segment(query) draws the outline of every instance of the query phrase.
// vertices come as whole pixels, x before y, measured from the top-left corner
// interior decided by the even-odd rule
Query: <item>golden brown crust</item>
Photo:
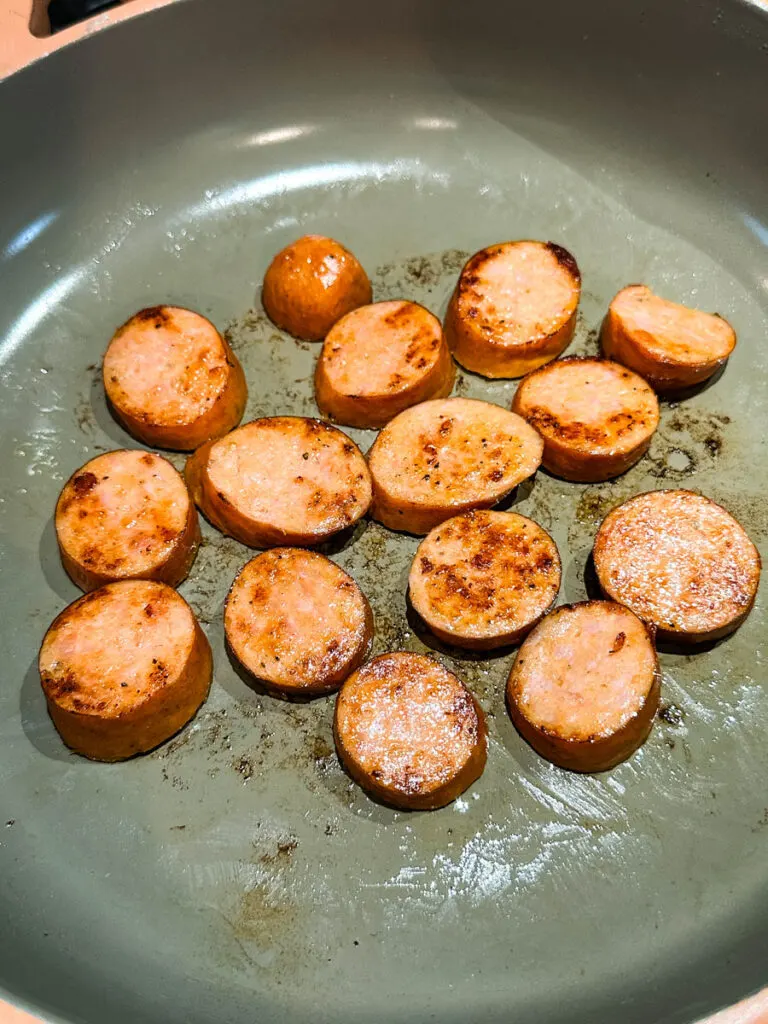
[[[111,341],[104,358],[103,379],[108,403],[115,417],[133,437],[150,446],[181,451],[194,450],[210,439],[220,437],[235,427],[241,420],[247,400],[247,386],[242,368],[227,341],[207,319],[189,310],[170,306],[157,306],[140,311],[118,329]],[[153,348],[157,349],[157,362],[153,367]]]
[[[165,459],[153,453],[122,450],[104,454],[90,461],[74,473],[62,490],[56,505],[55,526],[62,564],[73,581],[86,592],[121,579],[151,579],[176,587],[185,579],[195,559],[201,538],[197,512],[180,475]]]
[[[506,693],[509,713],[520,734],[541,756],[565,769],[581,772],[605,771],[631,756],[649,736],[659,706],[660,672],[653,642],[646,626],[629,610],[611,602],[591,601],[558,607],[539,623],[520,648],[509,677]]]
[[[360,666],[369,652],[373,635],[373,617],[368,601],[354,580],[338,566],[320,554],[299,549],[277,548],[259,555],[246,564],[235,579],[225,604],[224,619],[226,639],[231,651],[246,671],[274,695],[286,697],[309,697],[332,693]]]
[[[372,517],[391,529],[423,535],[452,516],[473,509],[491,507],[512,491],[521,481],[533,475],[540,463],[543,443],[539,435],[520,417],[489,403],[460,398],[453,398],[422,403],[403,412],[381,430],[367,457],[373,481]]]
[[[558,594],[561,575],[560,557],[553,539],[533,521],[515,513],[474,511],[450,519],[431,531],[418,548],[409,574],[409,593],[414,608],[435,636],[447,643],[475,650],[487,650],[519,642],[550,609]]]
[[[179,731],[194,715],[208,694],[212,673],[211,647],[187,603],[171,587],[152,581],[131,581],[110,584],[79,599],[58,616],[47,632],[40,651],[39,666],[41,681],[51,717],[64,742],[74,751],[97,761],[119,761],[152,749]]]
[[[761,562],[759,553],[739,523],[723,507],[703,496],[687,490],[666,490],[637,495],[613,510],[599,527],[593,551],[595,567],[602,590],[609,597],[624,604],[657,629],[659,639],[687,643],[711,642],[732,633],[744,620],[753,606],[759,585]]]
[[[371,499],[371,482],[367,464],[359,449],[346,434],[324,422],[310,418],[281,416],[251,421],[220,440],[204,446],[186,461],[185,478],[197,506],[215,527],[251,547],[311,546],[356,523],[367,512]]]
[[[444,326],[446,340],[456,360],[467,369],[491,378],[518,378],[559,356],[573,338],[581,286],[581,276],[576,261],[567,250],[552,242],[518,241],[498,244],[479,251],[465,265],[449,304]],[[507,284],[515,280],[519,286],[516,292]]]
[[[619,292],[611,303],[601,331],[601,343],[604,354],[640,374],[660,393],[672,393],[698,385],[716,373],[726,362],[736,344],[736,335],[729,323],[717,314],[706,314],[655,296],[645,285],[631,285]]]
[[[353,779],[372,796],[397,808],[426,810],[441,807],[455,799],[482,774],[486,759],[486,729],[484,715],[471,694],[456,677],[432,658],[407,652],[394,652],[373,659],[344,683],[337,698],[334,719],[334,736],[340,760]]]
[[[315,375],[315,393],[318,406],[325,415],[341,424],[362,428],[380,428],[404,409],[429,399],[447,397],[453,389],[455,366],[443,336],[439,319],[419,304],[403,300],[396,300],[363,306],[346,315],[333,326],[326,337]]]
[[[335,240],[319,235],[309,235],[296,240],[275,256],[265,274],[261,299],[267,314],[275,324],[295,337],[309,341],[321,341],[337,320],[354,309],[371,302],[372,290],[367,274],[352,253]]]
[[[641,377],[615,362],[581,357],[567,357],[542,367],[524,378],[513,397],[512,410],[527,420],[541,435],[544,441],[543,465],[549,471],[565,479],[581,482],[598,482],[620,475],[639,461],[648,449],[659,422],[658,401],[652,389]]]

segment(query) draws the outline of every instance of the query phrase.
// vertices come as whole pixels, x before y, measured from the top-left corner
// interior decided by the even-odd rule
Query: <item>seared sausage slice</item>
[[[396,300],[363,306],[345,316],[333,326],[326,337],[316,371],[315,390],[318,407],[327,416],[342,424],[357,427],[380,427],[406,408],[428,399],[446,397],[452,390],[456,369],[443,336],[439,320],[423,306],[404,300]]]
[[[81,589],[89,591],[115,580],[140,578],[156,580],[175,587],[188,575],[201,540],[197,512],[181,476],[167,460],[153,453],[133,450],[119,450],[98,456],[76,471],[63,488],[56,506],[55,527],[62,562],[68,574]]]
[[[561,565],[558,550],[552,538],[532,520],[514,513],[486,511],[472,511],[448,520],[432,530],[418,548],[409,574],[409,591],[412,605],[432,632],[446,643],[477,650],[486,650],[518,642],[553,605],[560,587]]]
[[[267,688],[279,696],[311,697],[332,692],[361,664],[369,652],[373,634],[373,620],[369,603],[354,580],[333,562],[318,553],[289,548],[278,548],[259,555],[247,563],[236,577],[227,599],[224,615],[225,633],[230,649],[244,668]]]
[[[645,285],[631,285],[619,292],[612,302],[602,328],[601,341],[605,355],[636,371],[661,393],[681,390],[701,383],[714,374],[727,360],[736,345],[736,335],[730,324],[717,314],[709,314],[683,306],[657,296]]]
[[[492,378],[518,378],[559,356],[573,338],[581,289],[581,276],[575,260],[567,250],[551,242],[517,241],[493,245],[475,254],[464,267],[449,305],[445,321],[445,337],[457,361],[467,369]]]
[[[197,506],[219,530],[252,547],[311,546],[354,524],[367,512],[371,499],[371,479],[364,457],[351,439],[336,428],[315,419],[283,416],[254,420],[217,441],[205,445],[188,459],[184,475]]]
[[[491,507],[512,491],[520,482],[534,474],[541,461],[543,443],[538,433],[516,414],[486,402],[460,398],[453,398],[422,403],[398,415],[380,432],[368,455],[373,482],[372,516],[389,528],[424,535],[435,526],[456,514],[473,509]]]
[[[761,569],[760,555],[740,524],[722,507],[705,497],[686,490],[664,490],[637,495],[610,512],[598,530],[594,547],[594,564],[604,594],[625,605],[658,630],[659,638],[691,643],[716,640],[735,630],[749,614],[757,593]]]
[[[519,650],[507,684],[507,704],[512,719],[520,734],[542,757],[572,771],[591,772],[607,770],[630,756],[649,736],[659,704],[660,676],[655,649],[647,628],[630,610],[611,602],[592,601],[558,607],[533,630]]]
[[[638,461],[647,450],[659,422],[658,401],[651,387],[641,378],[617,363],[604,360],[571,357],[554,362],[527,376],[520,384],[514,397],[512,409],[527,420],[544,438],[543,466],[549,471],[568,480],[584,482],[603,481],[623,473]]]
[[[110,342],[103,363],[104,386],[113,413],[127,431],[147,445],[176,450],[193,450],[210,439],[221,436],[237,425],[242,417],[247,399],[247,387],[241,366],[225,339],[207,319],[189,310],[171,306],[159,306],[140,311],[119,329]]]
[[[172,588],[154,581],[130,580],[110,584],[75,601],[56,618],[46,634],[39,656],[39,671],[51,718],[65,743],[76,752],[94,760],[118,761],[152,749],[176,733],[192,718],[207,696],[212,676],[212,651],[188,603]]]
[[[333,239],[318,235],[308,235],[299,239],[285,248],[275,256],[266,272],[263,283],[262,300],[266,313],[275,324],[295,337],[309,341],[321,341],[336,321],[353,309],[371,302],[372,289],[365,271],[353,254]]]
[[[486,727],[483,712],[459,679],[431,657],[405,652],[396,652],[379,656],[362,667],[344,683],[337,698],[334,721],[334,735],[339,759],[352,778],[376,799],[398,808],[427,810],[445,806],[461,794],[482,774],[486,759]]]

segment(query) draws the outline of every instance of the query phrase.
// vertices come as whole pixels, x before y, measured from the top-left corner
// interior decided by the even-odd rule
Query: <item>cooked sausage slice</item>
[[[460,398],[427,401],[398,415],[380,432],[368,455],[373,482],[372,516],[389,528],[424,535],[435,526],[456,514],[476,508],[491,507],[512,491],[520,482],[534,474],[541,461],[543,443],[538,433],[516,414],[486,402]]]
[[[431,657],[405,652],[396,652],[379,656],[362,667],[344,683],[337,698],[334,721],[334,736],[339,759],[352,778],[375,798],[398,808],[427,810],[445,806],[466,790],[482,773],[486,760],[486,727],[483,712],[459,679]]]
[[[318,553],[289,548],[278,548],[259,555],[246,564],[235,579],[226,602],[224,620],[226,638],[232,652],[247,672],[278,696],[309,697],[333,692],[361,664],[369,652],[373,634],[373,619],[369,603],[354,580],[333,562]]]
[[[217,441],[209,443],[188,459],[184,475],[197,506],[219,530],[252,547],[305,546],[316,544],[357,522],[367,512],[371,499],[371,479],[365,459],[353,441],[341,431],[321,421],[308,418],[281,416],[254,420]]]
[[[152,749],[179,731],[194,715],[207,696],[212,676],[211,648],[188,603],[172,588],[154,581],[132,580],[112,583],[75,601],[57,617],[45,635],[39,658],[40,677],[51,717],[64,742],[74,751],[97,761],[118,761]]]
[[[432,632],[446,643],[477,650],[485,650],[519,642],[553,605],[560,587],[561,567],[558,550],[552,538],[532,520],[514,513],[486,511],[472,511],[448,520],[432,530],[418,548],[409,574],[409,592],[412,605]]]
[[[650,733],[659,704],[660,676],[655,649],[647,628],[630,610],[611,602],[592,601],[558,607],[533,630],[519,650],[507,684],[507,704],[512,719],[520,734],[541,756],[562,767],[581,772],[596,772],[611,768],[634,753]]]
[[[326,337],[315,374],[315,391],[318,406],[324,414],[342,424],[357,427],[380,427],[406,408],[428,399],[446,397],[452,390],[456,369],[443,336],[439,320],[424,307],[410,301],[396,300],[363,306],[345,316],[333,326]]]
[[[518,378],[560,355],[573,338],[581,287],[580,271],[573,256],[558,244],[535,241],[517,241],[493,245],[475,254],[464,267],[449,305],[445,321],[445,337],[457,361],[467,369],[492,378]]]
[[[717,314],[709,314],[683,306],[657,296],[645,285],[631,285],[620,291],[612,301],[601,332],[601,345],[606,356],[623,364],[640,374],[660,393],[682,390],[701,383],[713,375],[727,360],[736,345],[736,335],[730,324]]]
[[[309,341],[321,341],[336,321],[353,309],[371,302],[372,290],[367,274],[353,254],[333,239],[318,235],[309,235],[301,238],[285,248],[275,256],[266,272],[263,283],[262,300],[266,313],[275,324],[295,337]]]
[[[760,555],[740,524],[722,507],[705,497],[686,490],[664,490],[637,495],[610,512],[598,530],[594,547],[594,564],[603,593],[633,610],[637,615],[656,628],[661,639],[689,642],[712,641],[727,635],[741,624],[751,609],[757,593],[761,569]]]
[[[551,472],[570,481],[591,482],[607,480],[624,472],[637,462],[647,450],[659,422],[658,401],[651,387],[640,377],[619,364],[605,360],[570,357],[552,363],[527,376],[519,385],[512,404],[512,410],[524,417],[544,438],[543,466]]]
[[[208,440],[223,435],[238,424],[244,412],[247,396],[246,382],[241,366],[225,339],[207,319],[190,310],[171,306],[158,306],[140,311],[119,329],[110,342],[103,363],[104,386],[113,413],[128,432],[147,445],[176,450],[193,450]]]
[[[201,540],[197,512],[181,476],[167,460],[153,453],[133,450],[120,450],[101,455],[82,466],[64,486],[56,505],[55,528],[62,562],[68,574],[81,589],[89,591],[119,579],[150,579],[176,586],[188,575]]]

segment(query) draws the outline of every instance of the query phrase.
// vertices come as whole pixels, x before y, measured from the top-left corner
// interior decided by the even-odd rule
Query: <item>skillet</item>
[[[595,352],[597,327],[614,292],[640,280],[671,298],[724,314],[741,339],[723,378],[686,402],[666,405],[650,455],[620,480],[584,488],[540,474],[513,504],[554,533],[564,559],[563,600],[579,600],[590,590],[585,567],[595,529],[609,508],[637,491],[668,486],[696,487],[735,512],[765,553],[768,263],[768,11],[746,0],[491,3],[480,11],[456,0],[392,0],[387,4],[180,0],[159,9],[29,45],[29,63],[0,82],[0,368],[2,374],[0,796],[0,984],[9,999],[50,1020],[73,1022],[422,1022],[689,1022],[756,991],[768,981],[768,705],[764,598],[736,636],[694,656],[664,650],[664,714],[644,750],[609,774],[581,778],[550,767],[524,746],[506,717],[501,696],[511,654],[471,659],[441,647],[436,653],[470,685],[492,717],[489,768],[467,796],[441,812],[405,815],[373,804],[340,772],[330,745],[331,701],[285,706],[255,693],[240,680],[224,653],[220,612],[229,584],[249,553],[210,529],[185,593],[207,628],[217,662],[211,698],[189,729],[148,757],[117,766],[91,764],[67,753],[46,716],[36,671],[36,649],[49,622],[77,593],[58,565],[50,516],[59,487],[75,468],[100,451],[133,444],[106,411],[98,365],[113,328],[142,306],[165,302],[191,306],[228,329],[252,389],[247,414],[314,413],[311,377],[317,347],[295,343],[268,324],[259,305],[259,283],[272,254],[297,235],[315,230],[343,239],[370,270],[377,298],[408,296],[442,314],[465,254],[504,238],[551,238],[577,254],[585,282],[574,352]],[[367,524],[328,552],[354,574],[373,601],[377,649],[432,649],[405,607],[405,579],[416,541]],[[509,405],[515,385],[461,373],[456,392]],[[374,435],[351,431],[365,448]]]

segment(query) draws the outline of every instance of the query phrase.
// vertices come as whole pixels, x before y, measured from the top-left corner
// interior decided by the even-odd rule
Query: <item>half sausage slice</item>
[[[431,657],[405,652],[394,652],[373,659],[345,682],[337,698],[334,721],[334,735],[339,759],[354,780],[374,797],[397,808],[429,810],[446,805],[460,795],[482,774],[486,759],[486,728],[484,715],[474,699],[458,678]]]
[[[544,438],[543,466],[549,471],[568,480],[583,482],[603,481],[623,473],[638,461],[647,450],[659,422],[658,401],[651,387],[641,378],[621,365],[605,360],[570,357],[552,363],[527,376],[519,385],[511,408],[527,420]]]
[[[581,289],[581,275],[575,259],[567,250],[551,242],[517,241],[493,245],[475,254],[464,267],[449,305],[445,321],[445,336],[456,360],[467,369],[491,378],[511,378],[520,377],[559,356],[573,338]]]
[[[346,315],[333,326],[326,337],[315,375],[316,402],[323,413],[339,423],[357,427],[380,427],[406,408],[428,399],[446,397],[452,389],[456,369],[443,336],[439,320],[424,307],[410,301],[396,300],[363,306]]]
[[[275,324],[295,337],[309,341],[321,341],[336,321],[353,309],[371,302],[372,294],[371,284],[363,268],[353,254],[333,239],[318,235],[308,235],[299,239],[282,250],[275,256],[266,272],[263,283],[262,300],[266,313]]]
[[[736,345],[736,335],[730,324],[717,314],[709,314],[660,298],[644,285],[631,285],[620,291],[612,301],[602,329],[601,342],[605,355],[640,373],[658,392],[674,392],[702,383],[724,365]]]
[[[716,640],[735,630],[749,614],[757,593],[761,569],[760,554],[742,527],[724,508],[704,496],[685,490],[664,490],[637,495],[610,512],[598,530],[593,551],[596,572],[604,594],[625,605],[658,630],[659,638],[692,643]]]
[[[247,399],[247,387],[241,366],[225,339],[207,319],[190,310],[171,306],[157,306],[140,311],[119,329],[110,342],[103,363],[104,386],[113,413],[128,432],[147,445],[176,450],[193,450],[208,440],[225,434],[240,422]]]
[[[259,555],[246,564],[235,579],[226,602],[224,617],[225,633],[230,649],[247,672],[278,696],[309,697],[333,692],[361,664],[369,652],[373,634],[373,619],[369,603],[354,580],[331,560],[317,553],[298,549],[278,548]]]
[[[373,482],[372,516],[389,528],[419,534],[426,534],[435,526],[456,514],[473,509],[491,507],[507,495],[521,482],[534,474],[541,461],[543,442],[538,433],[519,416],[490,403],[462,398],[453,398],[422,403],[398,415],[379,434],[368,455]]]
[[[432,530],[418,548],[409,574],[409,591],[411,602],[432,633],[444,642],[471,649],[484,650],[517,643],[553,605],[560,587],[561,567],[558,550],[552,538],[533,521],[515,513],[484,511],[473,511],[448,520]]]
[[[134,450],[120,450],[101,455],[82,466],[64,486],[56,506],[55,527],[62,562],[68,574],[80,588],[88,592],[114,580],[139,578],[156,580],[175,587],[188,575],[201,540],[197,512],[181,476],[167,460],[153,453]]]
[[[580,772],[605,771],[629,757],[648,737],[659,705],[660,679],[657,656],[647,627],[629,610],[612,602],[591,601],[558,607],[533,630],[519,650],[507,684],[507,704],[512,719],[520,734],[542,756],[561,767]]]
[[[134,580],[112,583],[77,600],[58,616],[45,635],[39,658],[40,677],[51,717],[65,744],[78,753],[99,761],[118,761],[152,749],[176,733],[192,718],[207,696],[212,676],[211,648],[188,603],[172,588],[154,581]]]
[[[339,430],[317,419],[283,416],[254,420],[219,440],[205,445],[187,460],[185,476],[197,506],[218,529],[251,547],[304,546],[315,544],[354,524],[367,512],[371,499],[371,481],[366,461],[353,441]]]

